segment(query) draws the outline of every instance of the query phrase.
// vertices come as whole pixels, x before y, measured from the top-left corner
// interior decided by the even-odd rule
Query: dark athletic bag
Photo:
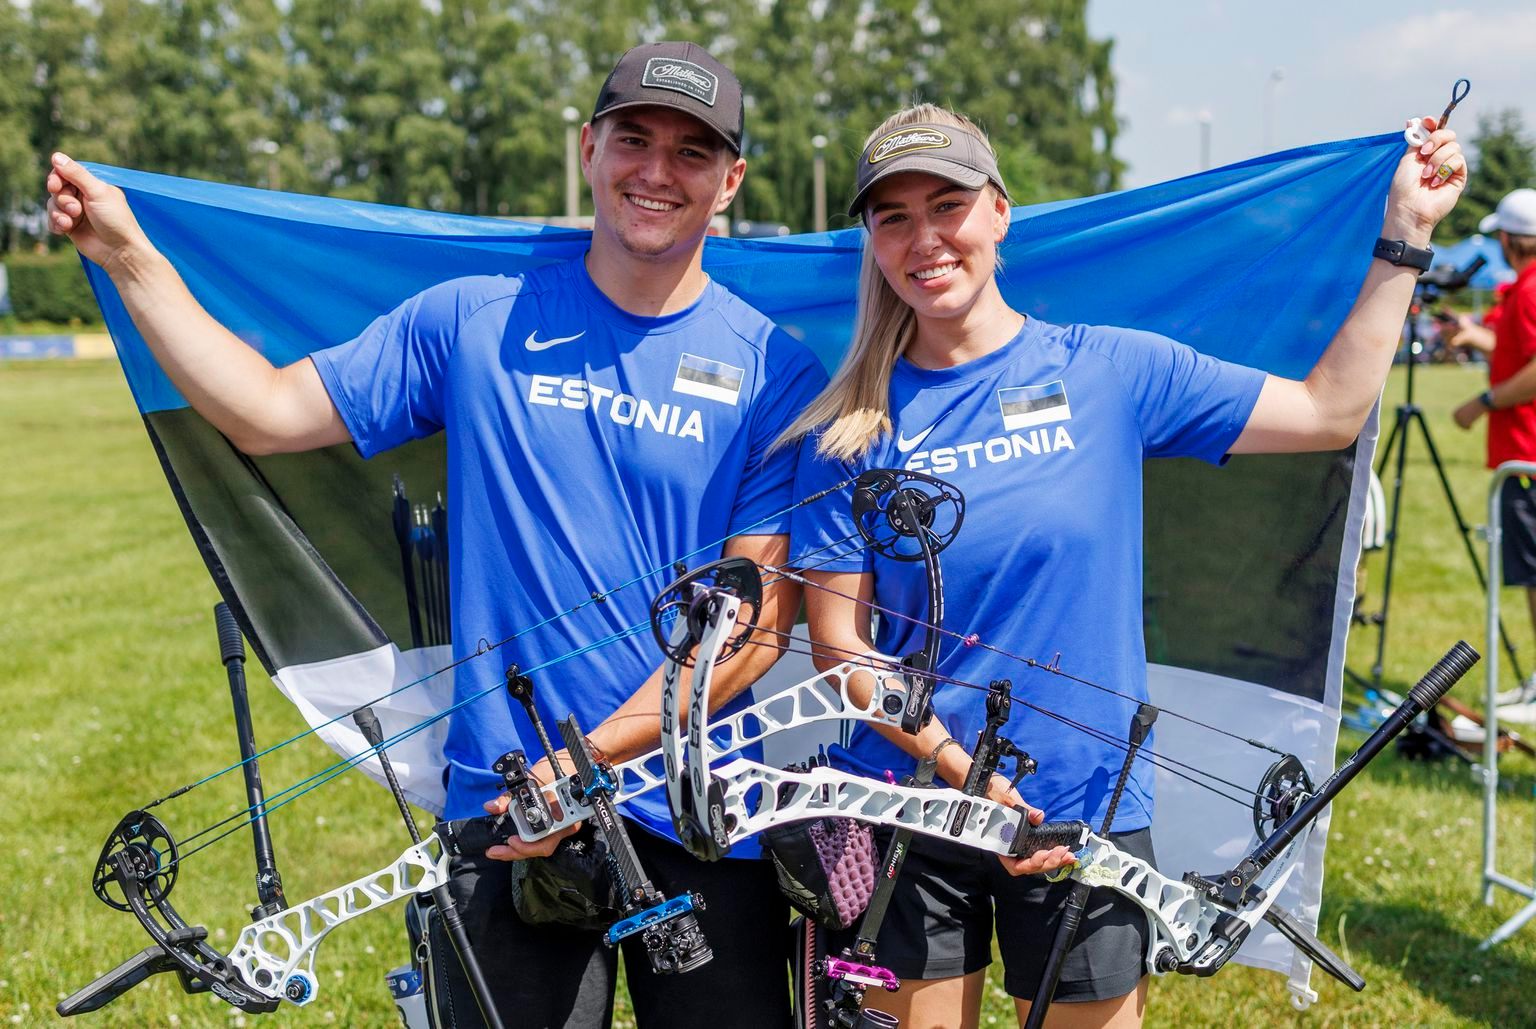
[[[609,868],[607,847],[589,819],[577,833],[562,840],[550,857],[512,862],[511,889],[517,914],[528,924],[559,924],[587,930],[605,931],[620,917],[621,901]]]
[[[620,917],[621,900],[608,866],[607,848],[589,820],[579,831],[561,841],[551,856],[510,862],[509,871],[511,892],[516,912],[527,925],[558,924],[589,930],[604,931]],[[503,841],[490,831],[494,820],[486,816],[447,823],[438,823],[439,834],[455,853],[475,856]]]

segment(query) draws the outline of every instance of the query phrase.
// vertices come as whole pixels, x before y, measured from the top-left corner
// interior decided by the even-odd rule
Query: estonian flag
[[[439,434],[365,462],[349,443],[304,454],[248,458],[194,411],[159,367],[103,270],[85,262],[122,366],[196,544],[263,665],[329,744],[345,756],[368,751],[349,713],[370,700],[391,737],[452,704],[456,671],[469,691],[487,675],[474,637],[436,646],[414,645],[402,560],[389,533],[395,474],[420,498],[447,491],[447,451]],[[1375,138],[1305,147],[1137,190],[1016,209],[1001,251],[1010,271],[999,283],[1012,306],[1051,323],[1120,325],[1165,334],[1207,354],[1292,378],[1304,378],[1348,312],[1379,231],[1383,200],[1405,145],[1399,129]],[[1300,757],[1319,781],[1333,765],[1361,519],[1377,424],[1373,419],[1350,452],[1241,458],[1220,470],[1192,461],[1148,461],[1144,489],[1146,637],[1152,703],[1210,713],[1212,722]],[[514,274],[586,253],[590,236],[572,230],[263,191],[92,165],[92,170],[128,193],[135,214],[210,313],[280,366],[305,358],[311,348],[349,339],[418,291],[460,275]],[[864,234],[855,228],[778,240],[707,239],[705,271],[835,367],[851,337]],[[1252,844],[1250,806],[1223,803],[1160,768],[1153,830],[1161,868],[1208,870]],[[1256,783],[1272,755],[1210,746],[1209,733],[1167,718],[1157,728],[1159,753],[1202,753],[1202,767],[1230,782]],[[441,810],[444,721],[390,748],[403,786],[423,808]],[[676,368],[676,393],[736,405],[745,380],[744,370],[688,354]],[[1053,383],[1001,391],[1000,414],[1009,429],[1069,419],[1066,391]],[[1326,824],[1320,823],[1280,901],[1313,927],[1319,911]],[[1247,939],[1238,961],[1293,972],[1292,947],[1263,927]],[[790,654],[752,688],[760,699],[810,664]],[[1241,560],[1243,591],[1231,590],[1234,560]],[[1272,517],[1276,496],[1290,504],[1285,520]],[[1297,964],[1292,988],[1305,989],[1305,965]],[[815,750],[807,741],[783,741],[801,755]],[[1212,547],[1213,539],[1240,539],[1243,548]],[[383,780],[376,758],[363,771]]]
[[[1060,379],[1046,384],[998,389],[997,393],[1005,429],[1018,430],[1049,423],[1070,420],[1071,414],[1064,384]]]
[[[735,406],[737,404],[745,369],[685,353],[681,357],[673,385],[674,391]]]

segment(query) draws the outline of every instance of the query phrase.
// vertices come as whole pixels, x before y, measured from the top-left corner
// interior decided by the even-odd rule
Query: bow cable
[[[263,813],[271,813],[365,762],[371,757],[413,736],[457,711],[504,688],[504,683],[497,683],[443,709],[383,740],[265,798],[262,803],[250,805],[186,837],[181,848],[242,818],[219,835],[190,849],[184,849],[166,865],[173,866],[246,827]],[[524,670],[524,675],[542,671],[647,631],[651,625],[647,619]],[[145,810],[172,799],[270,752],[297,741],[350,715],[348,711],[214,774],[175,791],[140,809]],[[352,710],[361,710],[466,661],[479,656],[529,631],[536,626],[488,647],[482,646],[476,653]],[[862,547],[845,553],[832,554],[806,567],[812,569],[858,553]],[[811,557],[846,543],[858,533],[831,542],[806,556]],[[786,578],[781,575],[764,585],[773,585]],[[801,502],[806,504],[821,497],[824,492]],[[623,586],[607,591],[611,595]],[[637,579],[623,585],[632,585]]]

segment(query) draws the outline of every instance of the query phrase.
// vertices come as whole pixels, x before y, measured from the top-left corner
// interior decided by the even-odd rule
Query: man
[[[700,263],[707,224],[729,205],[742,181],[742,98],[733,74],[692,43],[659,43],[634,48],[616,63],[581,134],[582,167],[593,193],[595,225],[585,257],[513,278],[475,277],[447,282],[411,298],[350,341],[277,369],[208,316],[138,227],[120,192],[58,154],[48,179],[50,224],[110,274],[143,336],[174,383],[200,413],[249,454],[285,452],[352,442],[365,457],[440,429],[447,433],[453,629],[457,655],[549,620],[509,645],[505,660],[529,669],[646,620],[658,577],[558,619],[579,601],[729,536],[723,552],[775,563],[784,559],[794,455],[771,444],[826,379],[808,351],[710,279]],[[658,978],[639,950],[625,950],[628,981],[641,1025],[788,1025],[789,999],[781,941],[787,914],[766,861],[696,862],[674,840],[664,797],[652,795],[629,806],[630,829],[647,872],[668,896],[696,889],[709,905],[699,918],[716,958],[700,972]],[[511,906],[506,860],[548,856],[559,840],[491,848],[486,857],[455,861],[453,888],[503,1018],[520,1026],[605,1026],[611,1016],[616,960],[595,932],[522,924]],[[548,718],[574,713],[594,743],[616,762],[652,749],[659,742],[660,656],[647,634],[631,635],[535,677],[540,708]],[[501,692],[454,715],[446,743],[449,820],[506,808],[492,762],[513,747],[540,753],[523,713]],[[751,647],[722,669],[716,692],[735,698],[778,656],[771,647]],[[439,996],[458,1025],[479,1021],[456,961],[441,963],[455,981]],[[503,668],[481,659],[459,667],[455,687],[461,698],[495,683]],[[780,587],[765,598],[762,622],[787,632],[799,594]]]
[[[1499,304],[1499,316],[1492,328],[1492,347],[1489,358],[1489,389],[1455,409],[1455,422],[1465,430],[1488,415],[1487,464],[1490,470],[1507,461],[1536,462],[1536,339],[1536,189],[1523,188],[1510,192],[1478,226],[1487,235],[1497,231],[1503,254],[1518,276]],[[1530,477],[1507,478],[1501,491],[1503,580],[1506,585],[1525,587],[1532,623],[1536,627],[1536,497]],[[1500,697],[1503,703],[1523,703],[1536,699],[1536,677]],[[1463,332],[1456,340],[1474,345],[1482,338]]]

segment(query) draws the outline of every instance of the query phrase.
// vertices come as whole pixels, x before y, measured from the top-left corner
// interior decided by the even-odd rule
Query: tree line
[[[564,108],[588,114],[608,67],[632,44],[666,37],[697,40],[737,71],[746,95],[748,173],[739,215],[811,229],[813,137],[825,135],[829,206],[835,228],[863,137],[884,115],[915,99],[935,100],[971,114],[990,131],[1019,203],[1090,194],[1119,187],[1111,42],[1089,36],[1083,0],[974,0],[949,6],[910,0],[96,0],[0,1],[0,244],[12,248],[39,207],[40,172],[48,152],[157,172],[469,214],[550,215],[564,213]]]
[[[0,252],[14,249],[40,228],[41,174],[48,153],[59,148],[81,159],[198,178],[470,214],[547,216],[564,213],[564,110],[571,106],[585,119],[607,69],[629,45],[661,38],[695,39],[734,67],[746,95],[749,172],[735,215],[811,229],[814,137],[825,136],[830,223],[838,227],[861,141],[886,114],[915,99],[934,100],[971,114],[990,132],[1016,203],[1082,196],[1120,187],[1112,43],[1087,32],[1084,0],[976,0],[944,6],[921,0],[92,0],[0,0]],[[1536,151],[1514,110],[1486,114],[1471,135],[1474,172],[1468,194],[1439,232],[1449,240],[1468,234],[1507,190],[1536,182]]]

